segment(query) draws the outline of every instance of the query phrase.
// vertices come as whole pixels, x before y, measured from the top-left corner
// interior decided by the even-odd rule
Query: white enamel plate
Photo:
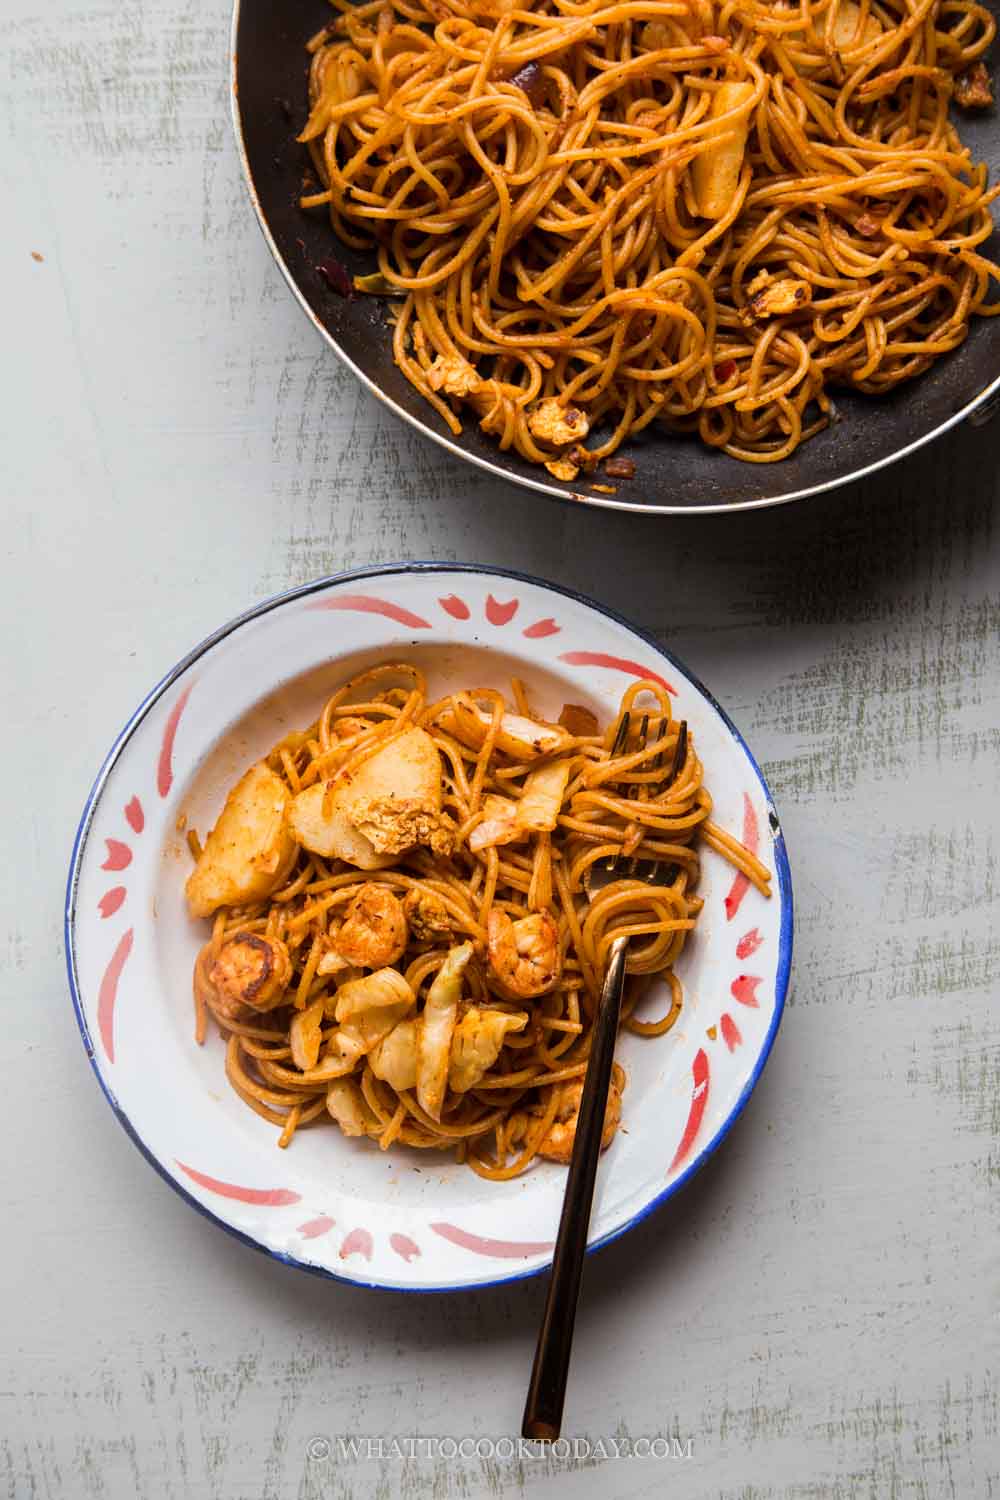
[[[65,913],[69,978],[80,1029],[99,1082],[122,1124],[162,1176],[190,1203],[240,1238],[295,1266],[357,1283],[415,1290],[472,1287],[532,1274],[548,1266],[559,1214],[565,1169],[542,1161],[514,1182],[492,1183],[431,1152],[380,1151],[372,1141],[347,1139],[333,1126],[302,1131],[286,1152],[276,1148],[277,1131],[242,1104],[225,1082],[222,1040],[212,1035],[201,1049],[193,1041],[191,969],[207,928],[187,915],[182,888],[191,864],[179,822],[207,831],[237,776],[288,728],[312,721],[335,683],[382,658],[410,658],[425,669],[433,698],[452,687],[507,686],[512,675],[523,677],[540,711],[555,718],[564,702],[587,704],[606,722],[629,681],[640,676],[666,681],[693,732],[719,823],[756,851],[773,872],[774,895],[767,901],[712,851],[703,854],[704,909],[679,966],[686,999],[679,1023],[663,1038],[621,1037],[618,1053],[627,1075],[622,1128],[602,1159],[589,1244],[600,1246],[628,1229],[679,1188],[721,1141],[744,1105],[765,1063],[781,1017],[791,962],[793,893],[777,817],[760,771],[737,731],[701,685],[653,640],[588,600],[539,581],[488,569],[409,563],[323,580],[260,605],[199,645],[149,695],[114,743],[85,808],[72,858]]]

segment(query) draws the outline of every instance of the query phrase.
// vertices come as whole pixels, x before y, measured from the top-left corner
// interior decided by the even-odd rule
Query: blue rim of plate
[[[183,657],[147,694],[119,732],[102,764],[85,803],[73,843],[66,890],[64,937],[68,982],[75,1015],[87,1056],[104,1096],[127,1135],[155,1171],[190,1207],[245,1245],[285,1265],[342,1284],[360,1288],[419,1295],[477,1291],[533,1278],[547,1271],[551,1262],[472,1284],[401,1286],[346,1276],[265,1245],[218,1216],[176,1181],[138,1134],[99,1069],[81,1001],[75,949],[76,903],[81,863],[94,813],[109,775],[139,725],[166,690],[213,647],[247,623],[289,602],[346,582],[412,573],[473,574],[505,578],[538,587],[571,599],[624,628],[681,671],[716,712],[745,755],[764,792],[772,837],[781,915],[780,920],[774,1013],[751,1076],[722,1124],[681,1175],[622,1224],[587,1246],[587,1255],[603,1248],[636,1227],[677,1193],[718,1149],[743,1111],[768,1060],[784,1010],[791,970],[793,942],[793,899],[790,867],[784,838],[769,787],[752,752],[725,710],[686,665],[645,630],[585,594],[520,571],[487,565],[414,561],[355,569],[323,577],[272,596],[220,626]]]

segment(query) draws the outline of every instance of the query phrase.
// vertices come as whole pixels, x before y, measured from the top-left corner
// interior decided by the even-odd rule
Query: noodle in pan
[[[325,209],[344,244],[377,249],[379,271],[354,285],[391,299],[395,361],[455,434],[467,412],[500,442],[564,480],[590,473],[632,435],[659,423],[751,463],[779,461],[833,418],[830,388],[843,385],[877,397],[917,375],[965,339],[973,314],[995,312],[986,295],[999,269],[981,248],[993,230],[987,172],[962,145],[948,106],[988,107],[993,95],[982,59],[996,22],[976,0],[539,0],[333,0],[339,17],[311,40],[310,115],[302,134],[320,180],[302,196],[303,207]],[[620,456],[607,470],[609,477],[631,477],[633,461]]]

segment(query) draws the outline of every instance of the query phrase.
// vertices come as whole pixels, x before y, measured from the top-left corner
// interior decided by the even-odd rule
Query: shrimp
[[[286,946],[280,939],[247,932],[239,932],[224,941],[207,963],[206,977],[217,1012],[232,1020],[239,1019],[245,1006],[260,1012],[268,1011],[283,1003],[292,975],[292,963]]]
[[[345,920],[333,941],[334,951],[350,964],[375,969],[391,966],[403,955],[408,939],[408,929],[402,902],[387,887],[371,882],[364,882],[348,908]]]
[[[494,907],[489,913],[487,927],[489,968],[504,990],[516,998],[533,998],[549,992],[559,980],[562,968],[562,955],[557,924],[547,912],[534,913],[515,922],[506,912]]]
[[[583,1089],[583,1080],[579,1079],[564,1087],[554,1122],[537,1147],[538,1155],[560,1163],[568,1164],[571,1158]],[[613,1079],[610,1083],[601,1141],[601,1150],[607,1149],[619,1125],[621,1116],[621,1089]]]
[[[444,903],[438,895],[431,890],[410,888],[403,901],[403,912],[414,940],[418,942],[430,942],[450,934],[452,927],[451,919]]]

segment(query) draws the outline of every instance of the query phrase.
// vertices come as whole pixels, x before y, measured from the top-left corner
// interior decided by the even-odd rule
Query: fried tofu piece
[[[295,860],[298,848],[288,817],[292,797],[284,782],[262,762],[251,767],[229,793],[219,819],[208,836],[198,861],[185,886],[190,913],[197,917],[208,917],[221,906],[243,905],[266,898],[283,883]]]
[[[400,853],[421,843],[440,853],[451,852],[451,823],[442,813],[441,761],[433,740],[423,729],[404,730],[335,784],[329,808],[324,810],[326,787],[321,784],[311,786],[294,798],[290,814],[291,827],[304,847],[324,857],[335,857],[363,869],[378,869],[392,864]]]

